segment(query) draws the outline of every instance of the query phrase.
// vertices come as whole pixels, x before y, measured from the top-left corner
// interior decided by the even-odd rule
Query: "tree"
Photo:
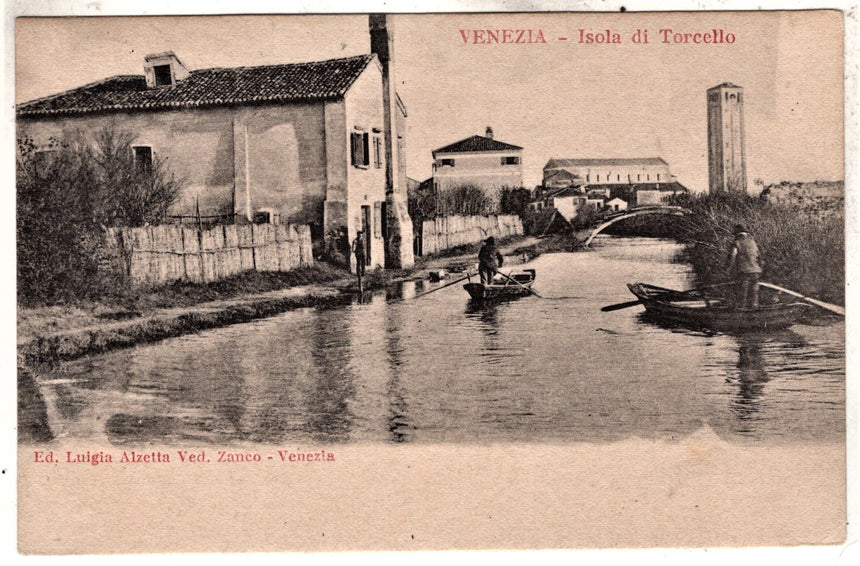
[[[156,159],[146,168],[135,162],[131,136],[106,127],[91,138],[77,132],[63,140],[52,139],[47,146],[39,147],[30,139],[19,139],[16,159],[17,223],[16,227],[18,262],[17,267],[19,300],[26,304],[62,301],[98,293],[98,264],[103,251],[103,229],[110,226],[136,226],[164,221],[169,208],[179,196],[183,185],[167,168],[163,161]]]
[[[501,214],[509,214],[523,216],[531,199],[531,192],[527,189],[523,187],[512,187],[506,186],[502,188],[500,196],[500,210]]]

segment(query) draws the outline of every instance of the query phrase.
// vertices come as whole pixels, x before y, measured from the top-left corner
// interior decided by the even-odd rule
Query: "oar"
[[[758,282],[759,285],[797,297],[805,301],[842,316],[845,316],[845,311],[844,307],[828,303],[812,298],[803,295],[794,291],[772,284],[764,282]]]
[[[500,271],[496,271],[510,281],[513,282],[538,297],[542,298],[537,292],[526,286],[521,284],[520,282],[513,278]]]
[[[467,272],[467,275],[461,278],[426,292],[421,293],[414,296],[411,298],[418,298],[429,294],[460,282],[470,277],[472,275]]]
[[[638,305],[642,303],[640,300],[636,300],[632,301],[627,302],[614,304],[605,306],[600,309],[603,312],[608,312],[627,308]]]

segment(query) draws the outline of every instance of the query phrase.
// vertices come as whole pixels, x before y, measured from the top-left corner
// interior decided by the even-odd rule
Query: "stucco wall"
[[[522,186],[522,150],[514,150],[506,152],[455,153],[436,154],[436,167],[433,177],[440,190],[471,184],[478,186],[486,190],[499,189],[505,186],[516,187]],[[501,165],[501,157],[519,157],[520,164],[515,165]],[[454,159],[454,166],[440,166],[443,159]]]
[[[382,150],[381,163],[378,168],[374,161],[373,135],[383,136],[384,113],[382,95],[382,74],[377,62],[372,62],[359,77],[347,93],[344,100],[346,128],[343,130],[342,145],[347,166],[346,173],[348,210],[347,229],[350,243],[355,237],[357,231],[362,227],[361,206],[368,206],[371,214],[370,234],[365,235],[371,251],[371,258],[367,265],[368,269],[385,266],[384,242],[382,236],[382,203],[386,201],[385,188],[386,176],[384,146]],[[351,161],[350,136],[351,132],[365,132],[369,134],[369,164],[366,168],[353,166]],[[353,268],[356,260],[350,253],[350,261]]]
[[[326,169],[325,118],[323,102],[265,107],[241,107],[235,110],[233,125],[235,143],[235,161],[237,196],[236,201],[236,214],[252,219],[254,211],[269,209],[280,214],[282,222],[310,224],[322,223],[323,205],[326,195]]]
[[[306,224],[321,223],[323,202],[326,194],[326,164],[325,121],[322,103],[255,107],[195,109],[157,112],[144,112],[18,121],[18,136],[31,136],[38,143],[46,143],[50,137],[69,139],[77,130],[91,135],[101,129],[112,125],[118,131],[127,132],[134,136],[134,144],[151,146],[155,157],[164,160],[170,170],[185,181],[185,190],[171,212],[180,215],[194,215],[197,201],[202,215],[228,215],[234,212],[243,217],[251,217],[256,210],[269,209],[281,215],[281,221]],[[234,180],[236,192],[234,205]]]
[[[90,135],[112,125],[119,132],[128,132],[134,136],[134,144],[152,145],[154,156],[164,160],[169,168],[185,181],[186,187],[181,199],[174,207],[174,214],[195,214],[195,201],[199,198],[200,212],[204,215],[231,214],[233,205],[233,111],[226,109],[156,112],[125,113],[48,119],[22,119],[17,122],[18,136],[30,136],[37,144],[46,143],[49,138],[70,139],[78,132]]]

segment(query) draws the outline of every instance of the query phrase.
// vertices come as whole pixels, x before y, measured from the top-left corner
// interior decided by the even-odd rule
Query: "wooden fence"
[[[312,247],[309,225],[252,224],[248,225],[223,225],[205,230],[181,225],[165,225],[135,228],[110,228],[105,236],[109,253],[114,259],[114,268],[123,270],[133,285],[155,285],[177,280],[212,282],[247,270],[266,271],[287,271],[300,267],[313,265]]]
[[[420,255],[431,254],[461,245],[479,242],[490,236],[500,238],[523,234],[523,227],[520,217],[515,215],[500,215],[496,216],[450,216],[442,217],[422,222]]]

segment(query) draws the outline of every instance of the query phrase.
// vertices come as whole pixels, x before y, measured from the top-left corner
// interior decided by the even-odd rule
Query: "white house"
[[[475,135],[432,151],[433,161],[433,181],[435,190],[442,191],[466,185],[474,185],[484,190],[487,195],[497,200],[503,187],[517,188],[522,186],[522,147],[494,140],[492,128],[488,127],[485,136]]]
[[[616,197],[607,201],[605,205],[610,211],[615,212],[627,210],[628,206],[627,202],[621,199]]]
[[[108,126],[132,136],[135,158],[145,161],[162,157],[174,173],[187,181],[186,188],[172,212],[175,216],[200,215],[232,222],[251,222],[258,218],[310,225],[313,239],[330,246],[330,234],[345,234],[337,240],[351,242],[358,230],[364,230],[367,240],[367,266],[392,266],[412,265],[411,223],[406,210],[406,183],[403,155],[406,109],[392,88],[392,41],[384,16],[370,16],[371,54],[329,60],[234,68],[188,69],[172,51],[144,57],[141,75],[121,75],[17,106],[17,135],[45,145],[50,138],[64,139],[78,132],[92,134]],[[347,248],[345,258],[355,261]]]

